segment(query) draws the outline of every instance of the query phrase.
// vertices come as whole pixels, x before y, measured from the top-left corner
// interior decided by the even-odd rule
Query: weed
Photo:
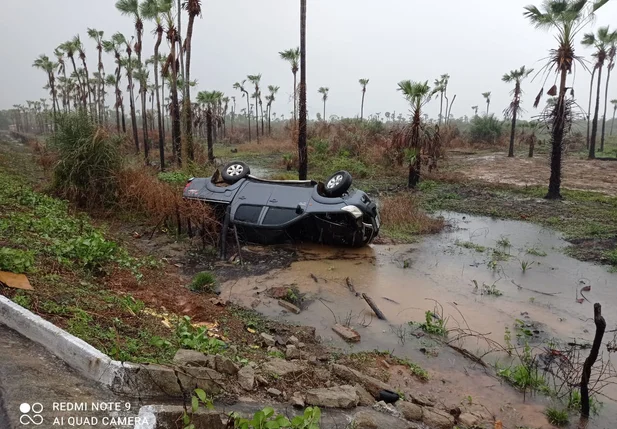
[[[605,257],[606,257],[608,263],[613,266],[617,266],[617,248],[613,250],[605,253]]]
[[[533,248],[526,249],[526,253],[530,255],[541,257],[543,257],[547,256],[547,253],[535,247],[531,247]]]
[[[444,319],[436,315],[432,311],[428,310],[425,314],[425,323],[422,323],[410,321],[409,324],[412,326],[417,326],[425,332],[433,335],[445,337],[448,333],[447,328],[447,324],[448,318]]]
[[[189,316],[183,316],[180,320],[175,332],[180,345],[183,348],[195,350],[208,354],[216,354],[222,351],[226,347],[226,343],[216,338],[209,338],[207,328],[203,327],[196,327],[192,325]]]
[[[520,264],[522,272],[524,273],[529,269],[530,269],[532,265],[536,263],[535,261],[520,260]]]
[[[212,273],[204,271],[196,274],[193,278],[189,286],[189,289],[196,292],[214,292],[215,283],[216,281],[215,277]]]
[[[495,249],[493,249],[492,253],[492,257],[491,261],[494,262],[499,262],[508,260],[508,259],[510,255],[509,254],[499,250]]]
[[[506,236],[501,236],[496,242],[496,243],[499,247],[506,248],[511,247],[511,243],[509,239],[510,238],[504,237]]]
[[[175,184],[185,184],[191,176],[183,172],[179,171],[171,171],[169,172],[160,172],[157,176],[159,180],[166,183]]]
[[[233,423],[234,427],[240,429],[267,429],[271,428],[282,429],[319,429],[321,418],[321,410],[317,407],[307,407],[302,415],[294,417],[291,421],[285,416],[281,414],[275,414],[274,408],[266,407],[261,410],[256,412],[251,419],[242,418],[239,414],[235,412],[230,415],[230,419]]]
[[[566,426],[569,422],[569,415],[567,410],[562,410],[552,407],[546,407],[545,414],[550,424],[561,427]]]
[[[23,293],[17,293],[12,299],[15,303],[27,309],[30,309],[31,305],[31,297]]]
[[[489,295],[498,297],[503,295],[503,294],[496,286],[496,282],[490,285],[483,283],[481,288],[480,288],[478,283],[475,279],[471,281],[474,285],[474,290],[477,294],[478,292],[482,295]]]
[[[0,250],[0,270],[16,273],[27,273],[34,267],[34,255],[32,251],[2,247]]]
[[[578,411],[581,409],[581,395],[579,390],[572,390],[568,399],[567,407],[569,410]],[[594,397],[590,397],[589,400],[590,406],[590,410],[594,415],[598,415],[600,409],[603,403],[598,402]]]
[[[215,409],[211,398],[208,397],[204,390],[198,388],[193,391],[193,393],[191,396],[191,408],[190,413],[185,411],[182,417],[182,420],[184,427],[183,429],[195,429],[196,427],[192,422],[193,414],[197,412],[201,404],[208,409]]]
[[[419,203],[413,195],[405,193],[401,193],[394,196],[383,198],[380,202],[380,214],[383,226],[382,227],[383,232],[390,237],[402,241],[411,241],[416,236],[420,234],[434,233],[440,231],[444,225],[444,220],[429,216],[419,208]]]
[[[456,239],[455,244],[455,245],[469,249],[472,249],[479,253],[485,252],[486,248],[486,247],[479,245],[469,241],[464,241],[462,242]]]
[[[285,354],[283,353],[279,350],[272,350],[268,352],[268,354],[269,356],[277,358],[284,359],[286,358]]]

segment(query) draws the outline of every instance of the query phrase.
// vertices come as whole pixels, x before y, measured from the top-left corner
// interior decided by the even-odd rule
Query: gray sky
[[[358,78],[370,78],[365,104],[365,115],[388,112],[408,113],[407,103],[396,90],[399,80],[433,80],[443,73],[450,73],[449,95],[458,95],[452,112],[455,117],[472,114],[471,105],[479,105],[481,113],[485,107],[481,92],[492,91],[491,111],[500,115],[509,102],[510,86],[500,81],[504,73],[523,65],[539,69],[548,50],[555,45],[553,35],[533,28],[522,15],[523,9],[531,0],[413,0],[308,0],[307,38],[308,106],[311,117],[323,109],[317,89],[322,85],[330,88],[326,115],[359,116],[361,95]],[[251,74],[262,73],[262,89],[271,84],[282,87],[272,111],[288,116],[291,110],[292,74],[287,63],[279,59],[278,52],[299,45],[299,0],[242,0],[206,1],[202,4],[203,18],[196,21],[193,42],[192,78],[198,79],[198,90],[221,90],[229,96],[235,95],[240,110],[244,101],[231,85]],[[33,60],[42,52],[53,58],[53,48],[79,33],[84,41],[90,69],[95,69],[97,51],[85,32],[88,27],[104,30],[106,38],[117,31],[133,35],[132,18],[119,15],[112,0],[20,0],[3,2],[0,18],[0,39],[5,41],[0,48],[4,62],[0,70],[0,109],[48,96],[42,87],[47,82],[44,73],[31,67]],[[575,87],[578,101],[587,107],[590,75],[578,66]],[[612,1],[599,10],[595,23],[584,30],[591,31],[617,17],[617,1]],[[531,116],[536,113],[531,104],[543,81],[539,78],[525,83],[523,105]],[[150,56],[154,45],[153,23],[145,22],[144,56]],[[439,111],[439,101],[431,101],[425,112],[434,117]],[[576,47],[577,53],[589,58],[592,51],[580,46],[580,34]],[[112,57],[106,56],[106,73],[114,70]],[[616,77],[609,92],[609,99],[617,97]]]

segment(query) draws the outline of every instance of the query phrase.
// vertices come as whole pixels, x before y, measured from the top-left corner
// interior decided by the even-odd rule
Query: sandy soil
[[[508,158],[505,153],[493,153],[482,155],[469,155],[451,154],[448,163],[448,169],[461,174],[470,179],[474,179],[496,183],[509,184],[522,186],[529,185],[547,185],[550,177],[550,168],[548,154],[539,154],[533,158],[522,157]],[[562,170],[562,186],[569,189],[584,190],[592,190],[612,195],[617,195],[617,162],[598,160],[591,161],[573,156],[569,156],[564,159]]]

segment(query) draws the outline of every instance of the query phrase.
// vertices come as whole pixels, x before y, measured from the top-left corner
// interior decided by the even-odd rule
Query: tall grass
[[[109,135],[105,129],[97,127],[85,113],[74,113],[60,116],[57,121],[57,132],[49,137],[48,143],[50,148],[56,151],[58,160],[53,171],[52,189],[60,196],[75,202],[80,206],[106,206],[115,201],[117,190],[117,174],[123,162],[120,153],[120,137]]]
[[[392,238],[405,241],[411,239],[414,235],[421,234],[435,233],[440,231],[444,226],[444,220],[439,218],[434,218],[426,214],[420,207],[421,206],[416,197],[407,193],[401,193],[394,196],[383,198],[380,202],[380,214],[384,232]]]

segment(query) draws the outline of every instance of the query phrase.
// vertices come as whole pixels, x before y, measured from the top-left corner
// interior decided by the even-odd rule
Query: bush
[[[27,251],[5,247],[0,248],[0,270],[12,272],[17,274],[26,273],[30,271],[34,264],[34,256],[31,251]]]
[[[484,142],[494,144],[498,142],[502,135],[503,130],[502,127],[502,122],[496,118],[492,113],[490,116],[475,116],[471,121],[471,125],[469,131],[469,138],[474,142]]]
[[[199,292],[204,291],[213,292],[216,280],[214,275],[209,272],[201,272],[196,274],[193,279],[189,287],[192,291]]]
[[[57,121],[57,131],[49,139],[49,146],[58,152],[58,162],[54,170],[52,186],[57,193],[81,206],[104,206],[115,200],[117,188],[116,175],[121,166],[121,156],[119,150],[120,139],[116,137],[112,138],[103,128],[98,128],[85,113],[76,113],[60,116]]]

